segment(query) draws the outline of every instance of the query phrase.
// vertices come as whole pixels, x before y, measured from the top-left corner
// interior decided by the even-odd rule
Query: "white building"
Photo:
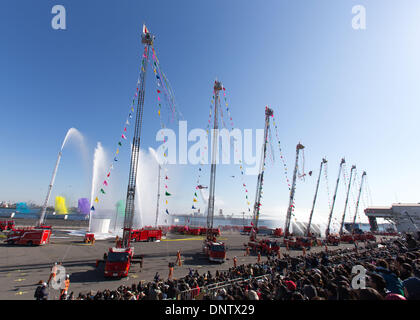
[[[420,231],[420,204],[408,204],[396,203],[389,207],[373,207],[365,209],[365,213],[369,220],[370,225],[372,231],[377,231],[378,228],[376,220],[378,218],[382,218],[391,222],[394,224],[398,232],[406,232],[410,233]]]

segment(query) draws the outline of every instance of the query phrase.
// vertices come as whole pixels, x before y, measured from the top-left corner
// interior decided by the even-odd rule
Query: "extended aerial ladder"
[[[330,228],[333,212],[336,199],[337,192],[341,175],[343,165],[345,164],[345,160],[346,159],[342,158],[340,163],[338,177],[336,183],[336,185],[330,211],[329,215],[328,220],[326,231],[326,236],[328,237],[330,234]]]
[[[289,204],[286,217],[285,227],[284,231],[285,237],[289,236],[289,230],[291,221],[291,217],[293,208],[294,197],[296,185],[297,174],[298,168],[299,152],[305,148],[302,144],[298,143],[296,147],[296,158],[294,171],[293,176],[292,185],[290,191],[290,195]]]
[[[339,233],[341,235],[343,234],[343,230],[345,217],[346,212],[348,203],[349,196],[351,185],[352,178],[353,172],[356,168],[356,167],[354,164],[351,168],[349,182],[346,196],[345,205],[344,209],[341,223]]]
[[[265,167],[266,154],[267,148],[269,127],[270,125],[270,118],[273,114],[273,110],[267,107],[266,106],[265,113],[265,117],[264,138],[264,142],[262,146],[262,150],[260,164],[259,172],[257,182],[256,193],[253,214],[252,222],[252,226],[250,234],[250,241],[255,241],[256,239],[261,203],[261,197]]]
[[[306,236],[309,237],[311,236],[311,232],[310,231],[313,214],[317,197],[319,186],[321,176],[323,165],[327,163],[327,159],[323,158],[320,165],[320,169],[317,181],[316,187],[315,194],[312,207],[310,214],[307,228],[306,232]]]
[[[354,217],[353,219],[352,230],[352,234],[354,233],[356,220],[357,216],[358,209],[360,201],[360,199],[362,191],[363,184],[366,174],[365,170],[362,175],[361,180],[358,197],[357,200],[356,204]]]

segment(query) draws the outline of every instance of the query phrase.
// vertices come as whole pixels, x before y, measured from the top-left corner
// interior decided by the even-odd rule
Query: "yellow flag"
[[[119,154],[119,149],[117,147],[116,154]]]
[[[160,110],[158,110],[158,114],[160,117],[161,113]]]
[[[95,200],[96,203],[98,203],[98,197],[96,197]]]
[[[166,199],[166,204],[168,204],[168,201]]]
[[[194,197],[193,202],[197,202],[197,201]]]

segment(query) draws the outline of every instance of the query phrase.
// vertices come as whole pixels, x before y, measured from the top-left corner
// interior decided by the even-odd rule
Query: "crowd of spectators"
[[[68,298],[74,300],[157,300],[180,299],[225,300],[420,300],[420,244],[409,235],[407,238],[390,239],[366,244],[364,248],[339,249],[308,254],[294,258],[285,253],[281,258],[268,256],[266,260],[256,264],[240,265],[225,271],[208,272],[200,275],[197,270],[190,269],[189,274],[182,278],[171,280],[162,280],[157,273],[153,282],[146,283],[142,282],[128,286],[121,286],[115,290],[93,291],[76,295],[71,293]],[[354,266],[362,266],[356,268],[360,273],[352,273]]]

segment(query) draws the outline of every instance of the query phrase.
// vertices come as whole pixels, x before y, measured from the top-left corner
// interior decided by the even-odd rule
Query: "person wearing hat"
[[[40,284],[36,289],[34,296],[35,299],[36,297],[36,300],[48,300],[47,282],[40,281],[39,284]]]
[[[410,300],[420,300],[420,279],[416,277],[411,277],[403,281],[404,291],[405,295],[409,301]]]
[[[296,283],[290,280],[286,280],[288,281],[285,281],[285,284],[288,290],[291,291],[295,291],[297,286],[296,287]]]
[[[61,291],[60,300],[66,300],[69,287],[70,282],[69,278],[69,274],[67,274],[64,282],[64,287]]]

